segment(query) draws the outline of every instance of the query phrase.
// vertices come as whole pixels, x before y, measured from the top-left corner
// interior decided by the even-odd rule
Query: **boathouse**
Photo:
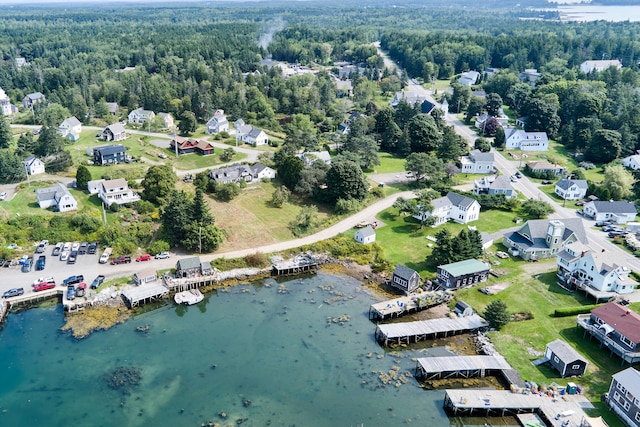
[[[417,290],[420,284],[420,277],[418,273],[412,269],[401,264],[398,264],[394,270],[391,281],[391,285],[403,291],[407,294],[409,294]]]
[[[136,285],[141,285],[147,283],[156,281],[158,278],[157,273],[155,269],[147,269],[134,273],[134,281]]]
[[[436,275],[439,286],[448,289],[457,289],[473,285],[487,280],[490,269],[489,265],[475,259],[470,259],[444,265],[438,266]]]
[[[272,276],[279,276],[303,273],[308,272],[312,272],[316,270],[319,264],[318,260],[311,255],[305,254],[306,255],[301,255],[289,260],[274,263],[272,267]]]
[[[426,380],[454,378],[467,378],[478,377],[482,378],[488,375],[493,375],[498,374],[504,370],[512,370],[512,368],[501,355],[492,356],[482,355],[464,355],[460,356],[449,356],[418,358],[416,368],[416,376],[420,377]]]
[[[201,274],[201,262],[199,257],[191,257],[178,260],[176,266],[176,277],[193,277]]]
[[[376,238],[376,232],[370,224],[365,227],[357,230],[354,235],[354,240],[362,244],[366,244],[373,243]]]
[[[581,376],[586,372],[588,361],[567,343],[562,340],[558,339],[546,345],[545,358],[549,360],[550,365],[560,373],[562,377]]]

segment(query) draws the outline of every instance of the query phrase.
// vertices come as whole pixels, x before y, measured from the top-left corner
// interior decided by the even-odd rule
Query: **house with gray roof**
[[[635,154],[630,156],[629,156],[622,159],[622,163],[624,167],[634,170],[639,170],[640,168],[640,154]]]
[[[579,376],[583,375],[586,371],[588,364],[587,359],[579,353],[576,350],[563,340],[557,339],[552,342],[547,344],[545,351],[545,359],[547,359],[549,364],[560,373],[562,378],[568,377]]]
[[[221,184],[232,183],[239,183],[244,180],[247,184],[260,182],[266,180],[275,178],[275,170],[261,163],[257,163],[253,165],[239,164],[224,168],[216,169],[211,170],[208,175],[209,179]]]
[[[628,368],[613,375],[609,390],[605,397],[607,404],[625,424],[629,426],[640,427],[640,401],[637,396],[640,396],[640,372],[632,367]]]
[[[597,221],[610,220],[617,224],[625,224],[636,220],[637,210],[635,206],[632,202],[620,201],[604,201],[596,200],[586,203],[583,207],[585,215]]]
[[[503,244],[514,256],[518,256],[528,261],[548,258],[556,256],[568,244],[577,241],[586,245],[588,242],[582,219],[578,218],[570,218],[559,220],[529,220],[521,228],[516,231],[505,234],[503,238]]]
[[[216,109],[211,119],[207,122],[206,127],[206,134],[216,134],[225,131],[226,133],[229,129],[229,123],[223,109]]]
[[[366,244],[373,243],[376,238],[376,232],[370,224],[365,227],[357,230],[354,235],[354,240],[362,244]]]
[[[477,83],[478,80],[480,76],[480,73],[474,70],[470,70],[472,71],[463,72],[460,77],[458,81],[461,85],[467,86],[471,86]]]
[[[462,173],[485,174],[493,173],[495,160],[494,153],[490,152],[483,152],[474,148],[467,156],[462,156],[460,159]]]
[[[123,145],[119,144],[113,144],[115,145],[110,145],[99,147],[94,148],[93,153],[93,160],[95,165],[106,165],[122,163],[126,161],[126,149]]]
[[[41,174],[45,172],[45,164],[39,159],[33,156],[28,156],[23,162],[28,174],[31,175]]]
[[[82,124],[74,115],[64,120],[60,125],[58,129],[58,134],[64,138],[68,139],[71,141],[75,142],[79,140],[82,129]]]
[[[64,185],[57,183],[50,187],[37,189],[35,191],[36,197],[40,208],[47,209],[51,208],[58,212],[64,212],[77,210],[79,204]]]
[[[503,194],[508,199],[513,197],[517,197],[517,192],[513,187],[510,180],[503,175],[491,175],[489,176],[483,177],[478,180],[474,181],[474,187],[472,191],[475,194],[479,195],[483,194],[492,195],[496,195]]]
[[[111,141],[115,142],[120,141],[126,139],[126,131],[123,125],[119,122],[107,126],[99,135],[100,139],[104,141]]]
[[[426,100],[426,96],[421,93],[415,91],[407,90],[403,90],[394,94],[394,98],[390,101],[389,105],[395,108],[402,101],[406,101],[409,105],[414,106],[417,104],[420,105]]]
[[[505,134],[505,148],[510,149],[519,149],[525,151],[547,151],[549,143],[546,132],[528,132],[507,126],[503,126]]]
[[[202,267],[200,259],[198,256],[194,257],[184,258],[177,261],[176,266],[176,277],[194,277],[202,274]]]
[[[108,110],[111,115],[116,116],[119,112],[120,109],[118,103],[116,102],[106,102]]]
[[[537,71],[539,70],[535,69],[526,69],[518,75],[518,77],[521,82],[529,84],[532,88],[535,88],[537,80],[543,75]]]
[[[401,290],[407,294],[413,293],[420,285],[420,277],[418,273],[414,270],[399,263],[394,270],[392,275],[391,284],[394,287]]]
[[[144,108],[140,107],[130,112],[128,116],[128,123],[138,125],[142,125],[153,120],[155,118],[155,114],[153,111],[142,109]]]
[[[44,95],[40,92],[34,92],[36,93],[31,93],[26,95],[23,99],[23,105],[25,109],[28,109],[39,103],[45,102],[46,99]]]
[[[452,220],[458,223],[465,224],[479,219],[480,205],[475,199],[452,192],[449,192],[446,196],[435,199],[430,202],[433,207],[433,211],[426,211],[413,216],[418,220],[422,220],[431,216],[435,217],[434,227],[441,225],[450,220]]]
[[[126,179],[122,178],[117,179],[103,180],[102,181],[98,191],[98,197],[108,206],[114,203],[121,205],[129,203],[134,203],[140,200],[140,196],[129,188]]]
[[[487,280],[490,269],[489,265],[475,259],[470,259],[444,265],[438,266],[436,274],[438,285],[442,288],[453,290],[471,286],[483,282]]]
[[[556,183],[554,192],[563,199],[568,200],[580,200],[584,198],[588,189],[588,184],[586,180],[575,180],[567,178],[564,178]]]

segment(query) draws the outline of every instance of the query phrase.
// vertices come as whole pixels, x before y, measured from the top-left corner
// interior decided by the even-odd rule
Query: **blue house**
[[[111,145],[100,147],[98,147],[93,150],[94,164],[99,165],[107,165],[120,163],[125,162],[126,158],[126,150],[124,146],[120,144],[115,145]]]

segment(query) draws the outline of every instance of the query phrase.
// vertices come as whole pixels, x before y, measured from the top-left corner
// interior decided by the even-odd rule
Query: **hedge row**
[[[586,314],[598,306],[597,304],[592,304],[594,305],[589,305],[573,307],[565,307],[556,309],[554,313],[554,317],[565,317],[582,314]]]

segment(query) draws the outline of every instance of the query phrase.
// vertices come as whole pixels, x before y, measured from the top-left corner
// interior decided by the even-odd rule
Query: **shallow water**
[[[442,409],[444,391],[423,391],[413,378],[383,386],[377,376],[392,369],[402,375],[416,367],[412,357],[421,357],[441,349],[387,353],[373,340],[375,325],[367,319],[369,305],[374,301],[353,278],[321,274],[278,283],[273,280],[233,288],[228,292],[209,295],[200,304],[190,307],[167,305],[137,316],[107,331],[96,333],[79,342],[58,331],[64,321],[61,307],[34,309],[9,316],[0,336],[0,426],[113,426],[198,426],[211,420],[222,424],[250,426],[391,426],[408,424],[438,426],[462,425],[459,419],[449,421]],[[126,394],[108,387],[104,377],[118,366],[141,368],[143,382]],[[350,317],[341,324],[327,321],[345,315]],[[137,331],[137,327],[147,325],[148,333]],[[219,417],[221,412],[228,414],[226,419]]]

